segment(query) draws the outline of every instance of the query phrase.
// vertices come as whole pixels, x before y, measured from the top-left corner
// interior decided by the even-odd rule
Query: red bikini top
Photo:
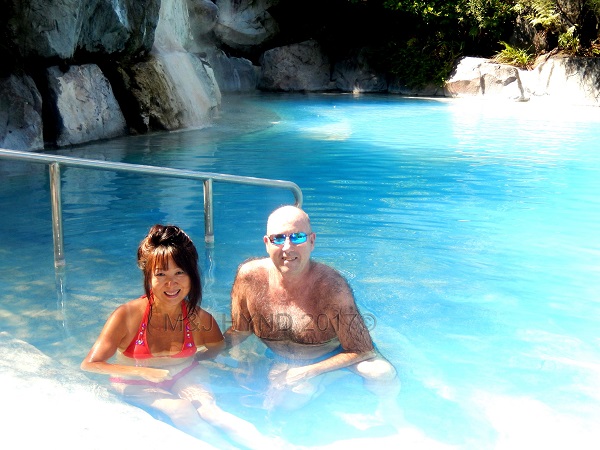
[[[123,353],[125,356],[136,359],[145,359],[153,357],[148,345],[147,336],[148,320],[151,309],[152,302],[149,300],[137,333],[127,348]],[[195,355],[197,348],[193,339],[185,301],[182,301],[182,308],[183,324],[185,332],[183,345],[181,351],[173,355],[167,356],[173,358],[185,358]]]

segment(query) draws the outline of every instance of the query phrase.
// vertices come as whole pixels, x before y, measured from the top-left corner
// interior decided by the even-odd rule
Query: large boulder
[[[42,98],[33,80],[28,76],[21,76],[11,75],[5,78],[0,79],[0,148],[16,150],[38,150],[43,149]]]
[[[148,51],[151,47],[154,39],[154,29],[158,20],[160,0],[150,0],[142,2],[135,0],[115,0],[110,2],[99,0],[58,0],[50,2],[43,0],[9,0],[3,3],[3,13],[8,18],[5,33],[7,40],[3,44],[11,53],[23,58],[51,58],[70,59],[78,49],[93,53],[134,55]]]
[[[56,145],[65,146],[103,139],[117,137],[126,134],[126,125],[124,117],[116,100],[109,82],[97,65],[88,64],[80,66],[72,66],[64,73],[57,65],[47,69],[48,89],[48,99],[55,121]]]
[[[253,65],[252,62],[244,58],[229,57],[221,50],[215,50],[208,53],[207,58],[214,72],[219,87],[222,92],[246,92],[256,90],[258,78],[259,67]]]
[[[454,69],[450,77],[445,84],[445,95],[450,97],[473,96],[483,95],[483,91],[480,66],[488,61],[487,59],[479,58],[466,57],[460,59]]]
[[[367,92],[387,92],[388,86],[385,74],[375,71],[368,62],[364,54],[364,49],[351,56],[335,63],[332,75],[332,79],[337,89],[343,92],[352,92],[356,93]]]
[[[276,48],[266,51],[261,58],[261,70],[258,87],[263,90],[274,91],[326,91],[335,88],[334,84],[330,81],[331,73],[329,59],[316,41],[310,40],[300,43]]]
[[[181,52],[153,54],[148,60],[131,65],[119,68],[118,73],[119,79],[115,79],[122,103],[125,107],[129,125],[137,132],[143,132],[151,130],[175,130],[189,127],[200,128],[208,125],[220,104],[221,94],[212,69],[207,61],[197,55]]]
[[[562,57],[554,57],[540,63],[528,75],[529,82],[527,87],[532,97],[553,99],[553,101],[566,102],[571,104],[600,106],[600,58]]]
[[[483,58],[465,57],[460,60],[445,85],[444,89],[446,97],[471,97],[482,96],[520,101],[525,101],[529,99],[521,82],[520,71],[516,67],[504,64],[498,64]]]
[[[497,64],[490,60],[482,58],[462,58],[458,63],[452,75],[444,86],[445,95],[449,97],[481,97],[522,101],[534,99],[546,99],[567,104],[600,106],[600,58],[589,58],[554,56],[539,61],[533,70],[525,70],[503,64]]]
[[[8,17],[6,33],[8,40],[7,47],[14,49],[19,56],[26,58],[50,58],[55,57],[67,59],[73,56],[78,43],[83,22],[94,8],[98,0],[83,1],[79,0],[58,0],[51,2],[43,0],[8,0],[3,7],[3,13]]]
[[[189,14],[190,28],[191,33],[194,38],[200,38],[213,30],[217,23],[219,11],[216,4],[209,0],[187,0],[187,6]]]
[[[520,75],[521,71],[516,67],[504,64],[499,64],[491,62],[485,62],[480,67],[480,72],[483,90],[483,94],[489,97],[496,96],[512,100],[521,101],[526,101],[529,99],[524,90]]]
[[[148,53],[151,49],[154,41],[154,33],[159,17],[161,0],[146,0],[142,2],[135,0],[115,0],[110,2],[102,1],[97,1],[89,16],[84,18],[78,44],[79,48],[88,52],[132,56]],[[88,0],[89,5],[93,5],[94,1]]]
[[[258,46],[266,42],[272,38],[280,31],[277,23],[267,10],[271,6],[277,2],[277,0],[216,0],[216,4],[218,8],[218,22],[214,29],[214,33],[220,41],[229,47],[240,50],[247,50],[254,46]]]

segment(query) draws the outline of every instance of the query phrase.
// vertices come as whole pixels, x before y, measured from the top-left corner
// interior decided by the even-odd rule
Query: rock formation
[[[558,56],[540,60],[533,70],[524,70],[511,66],[495,63],[485,58],[463,58],[458,62],[452,75],[446,83],[444,89],[444,95],[450,97],[480,97],[518,101],[551,100],[557,103],[565,103],[577,105],[600,106],[600,59],[593,58],[562,57]]]
[[[416,96],[476,97],[523,101],[550,98],[577,104],[598,105],[600,64],[596,58],[550,58],[540,61],[533,70],[523,70],[479,58],[463,58],[457,64],[454,72],[443,87],[430,86],[417,90],[408,88],[384,73],[379,73],[369,65],[363,48],[332,55],[315,39],[293,41],[278,39],[281,29],[269,11],[278,0],[88,0],[5,0],[0,25],[4,31],[0,46],[0,55],[6,63],[0,69],[0,147],[29,151],[71,145],[134,133],[209,126],[220,108],[223,93],[238,93],[258,89],[272,91],[303,91],[380,92]]]

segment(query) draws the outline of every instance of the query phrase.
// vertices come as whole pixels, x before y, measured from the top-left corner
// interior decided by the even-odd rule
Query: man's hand
[[[269,378],[273,386],[277,388],[281,388],[290,387],[307,380],[313,377],[309,366],[304,366],[302,367],[296,367],[276,373],[272,372],[269,374]]]

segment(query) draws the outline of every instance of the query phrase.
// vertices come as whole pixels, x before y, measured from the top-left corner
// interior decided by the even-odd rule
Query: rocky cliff
[[[51,2],[40,0],[4,0],[0,52],[5,63],[0,69],[0,148],[35,150],[56,146],[65,146],[134,133],[209,126],[220,107],[222,93],[241,92],[259,89],[269,91],[307,91],[384,92],[403,95],[492,98],[519,101],[547,98],[581,104],[598,105],[600,80],[598,59],[554,58],[542,61],[533,70],[527,71],[477,58],[465,58],[459,61],[452,76],[443,88],[431,87],[416,91],[407,88],[388,76],[371,69],[361,48],[333,56],[314,39],[286,42],[279,41],[280,27],[269,11],[278,0],[62,0]],[[255,55],[254,63],[241,55]]]
[[[36,150],[49,146],[63,146],[153,130],[169,130],[207,126],[219,108],[223,91],[242,91],[256,88],[256,67],[247,59],[228,56],[220,49],[259,45],[277,32],[277,25],[268,15],[269,0],[252,1],[166,0],[62,0],[51,2],[40,0],[5,0],[1,22],[4,33],[0,53],[6,62],[0,70],[0,148]]]

